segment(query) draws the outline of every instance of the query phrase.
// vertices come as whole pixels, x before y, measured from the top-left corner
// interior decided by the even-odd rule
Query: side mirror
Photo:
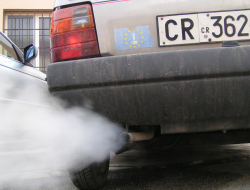
[[[32,44],[24,48],[24,64],[30,63],[29,62],[37,57],[38,51],[37,47],[34,45]]]

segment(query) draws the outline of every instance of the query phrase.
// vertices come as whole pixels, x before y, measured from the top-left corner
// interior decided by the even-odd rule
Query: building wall
[[[26,10],[51,10],[53,9],[54,1],[55,0],[0,0],[0,30],[3,31],[3,28],[4,10],[21,10],[19,9]]]

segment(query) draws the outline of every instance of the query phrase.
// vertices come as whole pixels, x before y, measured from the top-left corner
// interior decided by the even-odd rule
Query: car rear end
[[[55,47],[60,47],[75,44],[84,43],[85,55],[90,57],[97,56],[105,56],[124,55],[142,53],[180,50],[189,49],[195,49],[220,47],[222,41],[235,40],[241,41],[241,45],[249,44],[249,21],[248,23],[250,3],[244,0],[236,1],[225,1],[221,0],[209,2],[204,0],[176,1],[154,0],[156,1],[144,0],[120,0],[98,1],[85,2],[81,0],[72,1],[66,0],[56,0],[55,5],[51,30],[52,41],[52,58],[54,57]],[[66,35],[72,35],[73,30],[80,33],[74,35],[78,40],[69,39],[61,40]],[[65,44],[59,44],[54,42],[56,41],[65,42]],[[81,55],[76,49],[74,55]],[[59,34],[61,39],[53,39]],[[53,63],[60,61],[53,59]],[[66,60],[71,58],[65,58],[61,60]],[[82,36],[81,40],[78,36]],[[72,51],[67,53],[70,55]]]
[[[250,2],[246,0],[231,1],[217,0],[208,1],[202,0],[96,0],[89,1],[75,0],[56,0],[51,25],[51,54],[52,62],[47,69],[47,74],[49,89],[54,96],[59,97],[74,105],[80,105],[88,99],[92,102],[95,111],[124,126],[124,132],[118,136],[128,144],[121,152],[129,148],[134,148],[141,143],[149,147],[163,137],[165,143],[163,147],[171,147],[181,140],[183,145],[214,143],[220,144],[248,142],[250,123],[250,61]],[[96,178],[94,174],[98,168],[98,164],[85,168],[79,167],[79,172],[72,171],[72,180],[79,188],[88,189],[101,187],[106,182],[107,170],[103,173],[103,178]],[[85,180],[86,172],[92,176]],[[108,161],[104,162],[106,168]]]
[[[249,51],[250,29],[249,19],[250,15],[250,2],[243,0],[226,2],[222,0],[211,1],[199,0],[182,0],[176,1],[154,0],[112,0],[106,1],[56,0],[51,25],[51,55],[53,63],[48,67],[48,82],[50,90],[55,96],[59,96],[74,104],[79,104],[86,99],[90,99],[94,104],[94,109],[111,119],[124,125],[161,125],[161,133],[171,133],[221,130],[226,126],[218,124],[227,121],[231,123],[233,118],[246,117],[249,111],[241,108],[238,103],[249,104],[249,98],[242,99],[241,96],[245,96],[249,93],[244,86],[248,83],[249,68],[248,63],[249,58],[247,52]],[[212,120],[219,123],[215,125],[210,123],[208,127],[189,127],[189,125],[200,125]],[[236,47],[226,48],[220,46],[231,46],[232,43]]]

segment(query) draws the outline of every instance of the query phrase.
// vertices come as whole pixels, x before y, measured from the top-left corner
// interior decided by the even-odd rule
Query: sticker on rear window
[[[116,50],[134,49],[139,48],[145,48],[152,47],[154,46],[154,42],[150,35],[150,31],[148,26],[142,26],[133,28],[130,29],[126,28],[116,29],[114,30],[115,38],[115,44]]]

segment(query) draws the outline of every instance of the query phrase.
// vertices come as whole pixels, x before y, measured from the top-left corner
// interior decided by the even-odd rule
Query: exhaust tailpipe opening
[[[153,129],[149,132],[133,132],[127,133],[129,132],[124,132],[119,135],[120,139],[124,142],[127,143],[135,141],[140,141],[149,140],[153,138],[154,136],[154,131]]]

